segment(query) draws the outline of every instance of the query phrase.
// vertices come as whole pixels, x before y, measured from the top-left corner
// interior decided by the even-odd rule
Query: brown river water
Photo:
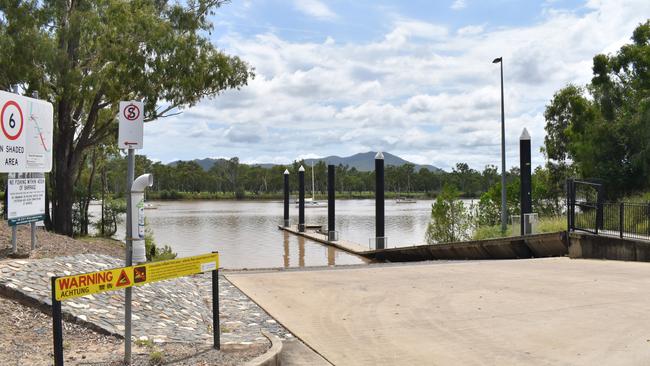
[[[282,231],[277,228],[282,222],[282,201],[148,201],[148,205],[156,208],[146,208],[147,223],[153,232],[156,243],[160,245],[168,245],[181,257],[219,250],[222,268],[259,268],[316,266],[366,263],[364,259]],[[388,247],[407,246],[423,244],[426,228],[430,218],[432,200],[419,200],[415,203],[398,204],[393,200],[386,200],[386,235],[388,239]],[[370,238],[374,237],[375,223],[375,209],[374,200],[338,200],[336,204],[336,227],[340,238],[368,247]],[[306,208],[306,224],[327,225],[327,208]],[[297,224],[298,209],[292,204],[289,211],[293,224]],[[93,205],[91,212],[97,217],[100,211],[99,205]],[[116,237],[124,238],[124,228],[121,224]]]

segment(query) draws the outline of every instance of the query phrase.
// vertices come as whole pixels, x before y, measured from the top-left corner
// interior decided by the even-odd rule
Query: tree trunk
[[[95,174],[96,170],[97,152],[96,150],[93,150],[91,161],[91,170],[87,187],[86,196],[83,203],[82,212],[83,221],[81,229],[83,235],[88,235],[89,217],[89,206],[91,201],[92,195],[92,188]]]
[[[65,235],[72,236],[73,234],[72,209],[74,200],[73,197],[73,180],[70,175],[65,174],[66,169],[62,167],[58,167],[56,174],[56,178],[58,182],[55,192],[56,200],[53,204],[54,228],[55,232]]]
[[[57,143],[54,148],[57,153],[55,155],[55,178],[52,203],[53,207],[53,222],[54,232],[69,236],[73,236],[73,220],[72,216],[74,199],[74,184],[79,164],[79,158],[72,147],[73,136],[67,138],[63,137],[56,139]]]
[[[105,164],[102,168],[101,183],[102,181],[102,196],[101,201],[102,199],[101,210],[101,236],[104,237],[105,235],[105,219],[104,215],[105,211],[105,202],[106,184],[107,186],[106,177],[106,167]]]
[[[49,190],[50,192],[51,178],[48,173],[48,180],[46,177],[45,194],[45,217],[44,222],[45,228],[49,231],[53,229],[53,224],[52,220],[50,207],[51,205],[50,195]]]

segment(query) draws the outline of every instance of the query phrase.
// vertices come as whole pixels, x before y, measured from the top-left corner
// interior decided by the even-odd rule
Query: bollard
[[[64,366],[63,341],[63,334],[62,319],[61,302],[56,299],[55,291],[56,281],[57,277],[51,277],[51,295],[52,311],[53,333],[54,366]]]
[[[284,214],[283,218],[284,220],[283,224],[285,228],[290,226],[289,209],[289,172],[286,168],[283,174],[284,178]]]
[[[212,326],[213,330],[213,348],[219,350],[220,350],[220,325],[219,302],[219,284],[218,280],[219,272],[218,268],[211,271],[212,287],[212,304],[213,322]]]
[[[305,175],[305,168],[301,165],[299,169],[298,178],[299,176],[299,215],[298,232],[304,232],[305,230]]]
[[[376,198],[376,249],[384,249],[385,247],[384,217],[385,213],[384,207],[385,203],[384,196],[384,157],[382,153],[378,152],[375,157],[376,192],[375,196]]]
[[[335,165],[328,165],[328,183],[327,181],[328,189],[328,241],[334,241],[338,240],[335,229]]]
[[[525,222],[526,214],[532,213],[532,191],[531,168],[531,138],[526,128],[524,128],[520,137],[520,215],[521,235],[531,234],[532,228]]]

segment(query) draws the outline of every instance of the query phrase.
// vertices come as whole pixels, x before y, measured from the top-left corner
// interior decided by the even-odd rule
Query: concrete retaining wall
[[[386,249],[364,252],[364,256],[374,259],[392,262],[401,262],[445,259],[449,260],[470,259],[510,259],[540,257],[565,256],[568,252],[568,245],[566,232],[553,233],[475,241],[450,243]]]
[[[391,262],[402,262],[432,260],[469,260],[492,259],[512,259],[563,256],[567,255],[572,258],[601,259],[650,262],[650,242],[641,240],[623,239],[617,237],[576,232],[569,233],[559,232],[553,233],[475,241],[461,242],[386,249],[364,252],[363,256],[373,259]]]
[[[618,237],[572,232],[570,236],[569,257],[574,258],[608,259],[613,260],[636,261],[641,261],[650,262],[650,242],[646,241],[618,238]]]

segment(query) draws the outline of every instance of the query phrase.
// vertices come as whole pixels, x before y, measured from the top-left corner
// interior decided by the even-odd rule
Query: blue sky
[[[539,151],[544,135],[543,110],[555,91],[569,83],[584,85],[591,78],[591,60],[596,53],[612,53],[629,40],[634,28],[650,15],[650,4],[647,0],[531,1],[497,0],[403,1],[235,0],[217,10],[212,19],[215,28],[210,37],[216,46],[228,53],[239,56],[255,68],[256,78],[239,91],[229,91],[184,110],[182,115],[146,124],[144,155],[165,162],[180,159],[239,156],[246,163],[287,163],[300,158],[333,155],[343,156],[370,150],[388,151],[420,164],[432,164],[448,170],[458,162],[466,162],[476,169],[500,162],[499,67],[490,63],[494,57],[503,56],[506,112],[507,166],[515,166],[518,161],[518,137],[525,126],[532,134],[535,165],[543,164],[543,155]]]

